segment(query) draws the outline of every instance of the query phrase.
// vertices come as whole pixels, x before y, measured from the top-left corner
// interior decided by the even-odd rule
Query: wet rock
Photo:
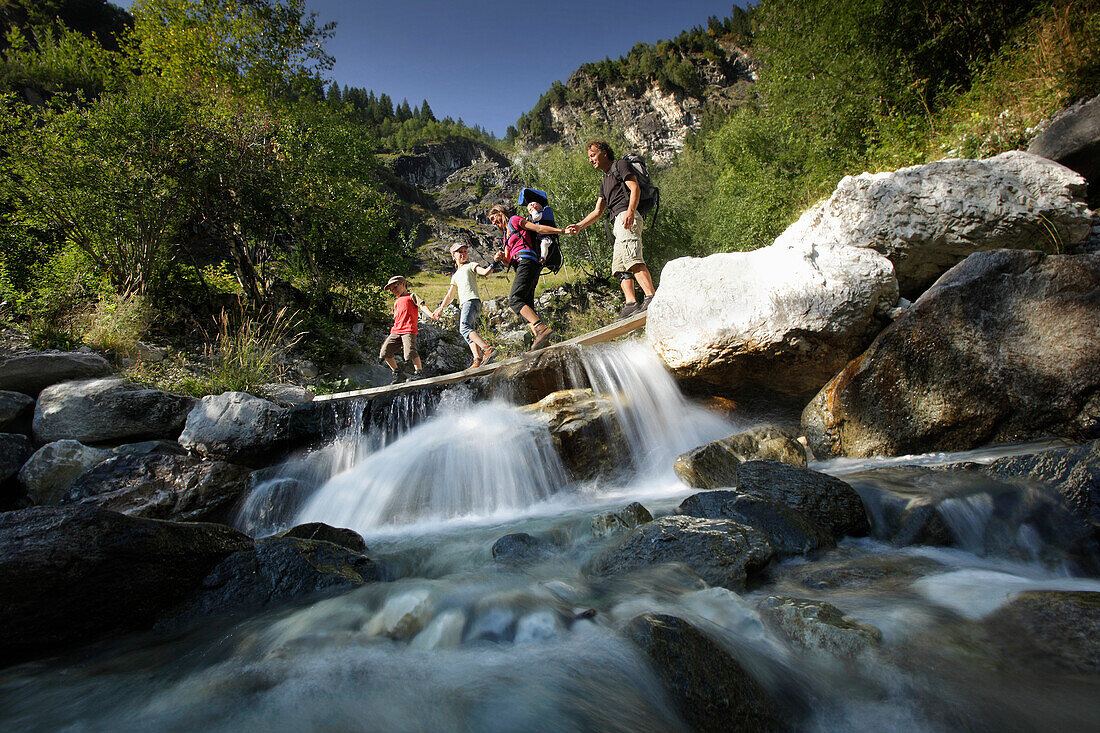
[[[0,651],[8,655],[27,655],[52,647],[84,641],[109,631],[148,626],[159,612],[185,598],[221,559],[252,546],[252,539],[223,525],[174,523],[130,517],[92,507],[70,507],[37,507],[0,514],[0,624],[11,632],[0,637]]]
[[[528,404],[535,403],[553,393],[569,389],[582,389],[591,387],[581,362],[579,346],[562,346],[542,350],[519,361],[503,364],[492,376],[492,392],[506,397],[518,404]]]
[[[645,614],[632,619],[623,632],[646,656],[666,692],[690,729],[700,731],[778,731],[787,729],[775,700],[728,652],[700,631],[682,619],[664,614]]]
[[[869,347],[824,387],[803,411],[802,426],[816,457],[869,456],[963,450],[993,443],[1052,436],[1092,438],[1100,428],[1100,272],[1100,255],[1048,256],[1039,252],[999,250],[972,255],[947,273]]]
[[[277,534],[277,536],[330,542],[354,552],[363,553],[367,551],[366,543],[360,534],[350,529],[333,527],[319,522],[312,522],[295,526]]]
[[[575,479],[587,480],[622,470],[622,457],[630,452],[617,420],[615,404],[608,398],[594,393],[591,389],[574,389],[555,392],[521,410],[533,415],[550,433],[554,446],[564,465]]]
[[[399,593],[388,598],[380,609],[364,627],[364,633],[374,636],[383,635],[396,639],[406,639],[418,634],[429,620],[433,611],[430,592],[426,589],[415,589],[410,591]]]
[[[801,467],[806,467],[805,450],[795,437],[774,426],[765,426],[717,440],[696,448],[677,457],[674,464],[675,472],[685,484],[694,488],[715,489],[737,485],[737,466],[743,462],[753,460],[773,460]]]
[[[558,637],[563,630],[562,622],[558,615],[548,610],[539,610],[524,615],[517,621],[514,639],[515,644],[537,643]],[[577,617],[582,618],[589,618],[583,613]],[[594,616],[595,610],[589,609]]]
[[[863,503],[858,494],[844,481],[820,472],[772,461],[748,461],[738,466],[736,491],[740,494],[753,495],[801,513],[836,537],[865,535],[870,529]]]
[[[870,518],[874,536],[900,546],[915,544],[949,546],[955,543],[954,534],[938,508],[945,499],[958,498],[987,491],[989,487],[988,478],[977,471],[907,466],[889,466],[846,475],[845,479],[860,495]]]
[[[60,383],[44,388],[36,404],[32,428],[37,441],[45,442],[69,439],[92,443],[153,438],[175,438],[182,430],[185,419],[196,402],[192,397],[143,388],[122,378],[104,378]]]
[[[583,568],[589,576],[611,576],[663,563],[682,563],[711,585],[737,590],[744,590],[747,574],[765,567],[775,552],[763,533],[756,529],[730,520],[697,518],[684,516],[666,516],[637,527],[614,544],[596,553]]]
[[[272,383],[261,385],[258,391],[261,397],[284,407],[288,407],[309,402],[314,398],[314,393],[311,389],[297,385]]]
[[[188,414],[179,442],[183,446],[204,456],[210,456],[254,467],[261,467],[274,461],[284,452],[281,429],[287,411],[274,403],[242,392],[228,392],[202,398],[201,402]]]
[[[16,391],[33,397],[38,395],[44,388],[60,382],[105,376],[113,371],[110,364],[102,357],[95,354],[76,352],[34,352],[0,359],[0,390]]]
[[[781,596],[770,596],[758,605],[758,609],[766,622],[796,647],[808,652],[816,652],[842,659],[852,659],[862,654],[871,647],[881,642],[882,632],[873,626],[844,615],[840,610],[831,604],[819,601]]]
[[[982,621],[990,636],[995,640],[1021,664],[1027,667],[1086,675],[1100,675],[1100,592],[1028,591],[1019,594]]]
[[[414,649],[429,650],[455,647],[461,644],[463,632],[466,622],[466,615],[461,609],[448,609],[438,614],[410,643],[410,647]]]
[[[902,295],[910,299],[919,295],[942,274],[974,252],[998,249],[1040,249],[1077,242],[1088,234],[1091,216],[1085,204],[1085,180],[1066,167],[1027,153],[1013,151],[982,160],[948,159],[893,171],[844,177],[830,198],[807,211],[777,239],[777,244],[789,241],[872,249],[886,256],[893,265]]]
[[[151,453],[116,456],[102,462],[76,479],[64,498],[64,503],[79,502],[134,516],[181,521],[225,521],[229,511],[245,492],[251,470],[221,461],[205,461],[195,456]]]
[[[269,538],[256,542],[253,548],[237,552],[225,558],[204,577],[199,588],[158,622],[158,627],[165,629],[175,628],[201,617],[233,611],[256,609],[321,593],[334,593],[377,581],[380,576],[378,566],[367,557],[327,542],[293,538]]]
[[[945,566],[931,559],[907,556],[861,556],[852,558],[828,559],[812,563],[784,566],[779,573],[781,578],[806,588],[818,590],[878,588],[882,590],[899,590],[907,587],[915,580],[926,575],[944,572]]]
[[[592,518],[591,525],[594,537],[604,538],[627,531],[647,522],[652,521],[653,517],[646,508],[637,502],[633,502],[620,510],[601,513]]]
[[[30,434],[30,423],[35,402],[33,398],[23,393],[11,391],[0,391],[0,432]]]
[[[115,455],[109,450],[89,447],[75,440],[61,440],[43,445],[26,462],[19,474],[20,483],[24,486],[29,500],[34,505],[55,505],[61,502],[75,481],[87,471]]]
[[[518,564],[533,562],[543,559],[553,551],[553,545],[546,540],[524,533],[512,533],[499,538],[493,545],[491,550],[493,558],[499,562]]]
[[[727,519],[754,527],[764,533],[778,555],[803,555],[834,546],[833,536],[803,514],[755,496],[739,494],[735,491],[717,490],[693,495],[682,502],[678,509],[680,514],[710,519]]]
[[[780,395],[805,401],[872,340],[899,296],[892,263],[876,252],[851,246],[824,245],[809,240],[786,244],[779,243],[749,252],[722,253],[699,259],[683,258],[670,261],[661,274],[662,285],[647,311],[646,339],[677,378],[700,391],[721,392],[735,397],[763,393]]]

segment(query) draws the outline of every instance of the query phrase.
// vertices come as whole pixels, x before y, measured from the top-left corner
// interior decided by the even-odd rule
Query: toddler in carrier
[[[548,204],[548,198],[545,192],[529,188],[523,188],[518,201],[519,206],[525,206],[529,213],[529,218],[531,222],[551,227],[557,227],[552,209]],[[538,235],[540,261],[545,264],[555,239],[557,235]]]

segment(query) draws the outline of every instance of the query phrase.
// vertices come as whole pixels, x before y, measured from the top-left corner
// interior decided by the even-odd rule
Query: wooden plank
[[[314,402],[326,401],[364,397],[368,398],[391,394],[396,394],[427,386],[450,384],[491,374],[503,366],[522,363],[533,354],[528,353],[499,362],[494,362],[480,367],[398,384],[316,396]],[[643,312],[630,318],[621,320],[599,329],[548,347],[548,349],[564,346],[583,346],[605,342],[645,327],[647,314]]]

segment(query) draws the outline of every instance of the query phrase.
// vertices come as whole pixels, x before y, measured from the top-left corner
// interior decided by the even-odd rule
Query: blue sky
[[[478,0],[448,2],[429,0],[306,0],[307,8],[317,13],[321,22],[337,21],[336,35],[326,46],[337,62],[330,75],[342,86],[355,86],[389,94],[397,104],[406,97],[414,107],[426,98],[438,119],[447,116],[484,127],[500,136],[523,113],[530,110],[555,79],[564,82],[581,63],[622,56],[636,43],[668,39],[693,26],[704,25],[709,16],[725,17],[731,12],[732,0],[642,0],[634,3],[572,0],[543,4]],[[111,0],[127,9],[132,0]]]

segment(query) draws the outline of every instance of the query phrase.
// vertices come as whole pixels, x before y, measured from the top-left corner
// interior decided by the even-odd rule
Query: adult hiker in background
[[[493,350],[476,331],[482,308],[482,302],[479,292],[476,279],[478,275],[484,276],[490,274],[493,268],[469,261],[468,246],[462,243],[455,243],[449,248],[456,266],[456,271],[452,277],[450,287],[440,305],[432,312],[431,317],[438,322],[441,314],[457,294],[460,310],[458,322],[460,334],[470,347],[473,357],[470,368],[475,368],[492,360],[495,354]]]
[[[398,370],[395,355],[399,347],[403,346],[404,361],[414,364],[414,380],[424,376],[421,360],[417,348],[418,321],[421,310],[430,317],[431,313],[420,298],[409,291],[406,280],[403,276],[397,275],[389,279],[384,288],[395,295],[394,314],[394,325],[381,347],[379,356],[391,370],[391,384],[397,384],[405,380],[405,374]]]
[[[490,209],[489,221],[503,232],[503,248],[495,254],[494,260],[508,266],[515,267],[516,273],[509,296],[509,307],[526,321],[534,336],[531,352],[549,345],[552,334],[550,327],[542,323],[534,308],[534,297],[542,265],[531,234],[562,234],[565,230],[531,222],[518,215],[509,216],[506,208],[499,204]]]
[[[591,164],[604,173],[595,207],[584,219],[565,228],[568,233],[574,234],[596,222],[607,209],[612,222],[613,247],[612,272],[619,277],[626,302],[618,317],[625,318],[647,309],[655,291],[652,277],[644,261],[642,245],[642,217],[636,215],[641,198],[641,189],[636,176],[626,160],[616,160],[607,141],[597,139],[587,142],[586,147]],[[635,279],[643,291],[644,299],[638,304],[635,288]]]

